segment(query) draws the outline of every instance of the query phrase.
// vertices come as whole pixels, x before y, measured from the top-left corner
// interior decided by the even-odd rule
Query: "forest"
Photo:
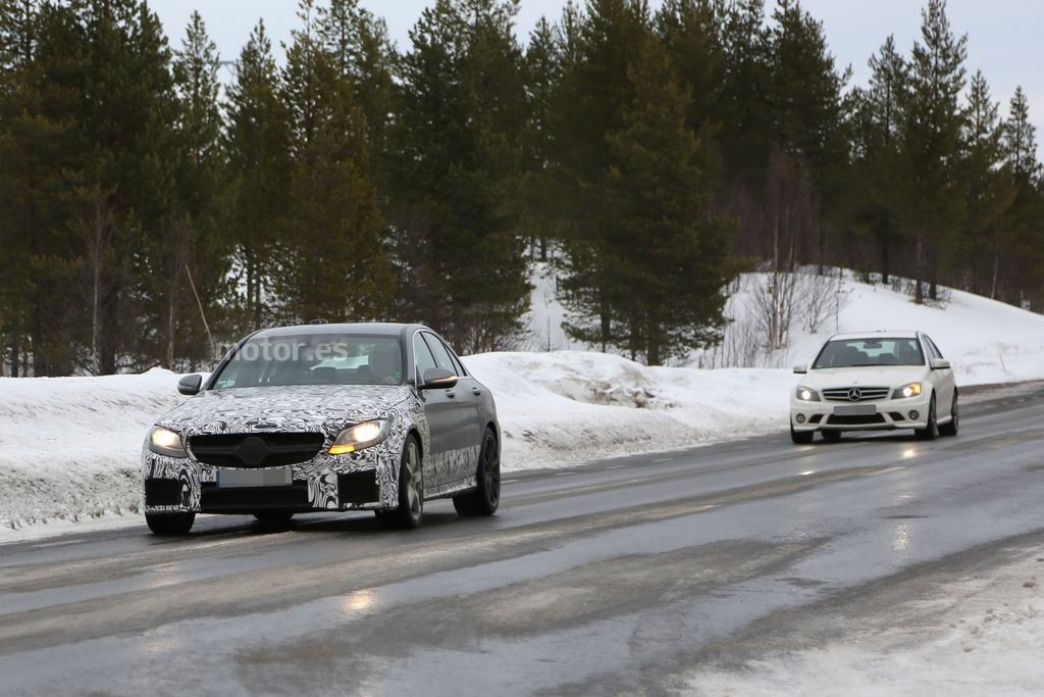
[[[833,58],[823,25],[794,0],[673,0],[585,0],[539,22],[527,37],[517,31],[518,0],[434,0],[414,24],[405,47],[392,43],[384,21],[351,0],[301,0],[298,25],[286,45],[274,45],[260,19],[237,56],[219,56],[199,13],[178,37],[167,37],[154,11],[142,0],[0,0],[0,373],[12,376],[55,376],[206,367],[236,338],[263,326],[314,321],[420,321],[440,331],[462,354],[514,348],[523,328],[534,262],[553,264],[574,339],[658,365],[721,341],[728,288],[740,273],[759,269],[779,278],[805,268],[824,275],[845,267],[876,283],[903,283],[913,302],[942,303],[945,288],[959,288],[1035,309],[1044,306],[1044,187],[1026,93],[994,95],[986,76],[967,64],[967,37],[949,24],[944,0],[927,0],[917,41],[909,47],[883,36],[864,86]]]

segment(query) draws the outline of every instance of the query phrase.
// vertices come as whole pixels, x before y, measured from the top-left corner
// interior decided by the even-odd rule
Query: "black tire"
[[[958,394],[955,389],[951,410],[952,419],[947,423],[939,426],[939,433],[944,436],[954,437],[958,435],[959,431],[959,413]]]
[[[480,454],[477,475],[477,486],[474,491],[453,497],[454,507],[459,515],[469,517],[486,517],[494,515],[499,505],[501,484],[499,450],[496,436],[492,430],[486,429]]]
[[[145,516],[148,527],[153,534],[159,536],[183,536],[188,534],[193,526],[196,514],[192,512],[185,513],[146,513]]]
[[[842,436],[842,432],[838,430],[823,430],[821,433],[823,440],[828,443],[835,443],[840,442]]]
[[[795,431],[792,424],[790,430],[791,439],[794,444],[810,444],[813,442],[815,431],[801,432]]]
[[[423,474],[421,453],[416,438],[411,435],[406,439],[401,460],[398,485],[399,493],[399,503],[397,509],[385,511],[376,511],[377,522],[383,527],[391,529],[415,529],[420,526],[423,516]]]
[[[934,393],[930,400],[927,425],[924,429],[915,429],[916,438],[923,440],[934,440],[938,437],[940,432],[937,420],[936,399]]]
[[[263,512],[254,514],[255,518],[262,527],[269,529],[284,529],[290,526],[294,514],[291,512]]]

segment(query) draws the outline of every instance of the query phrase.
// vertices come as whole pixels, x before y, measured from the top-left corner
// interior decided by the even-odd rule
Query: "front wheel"
[[[473,517],[492,516],[496,511],[499,505],[500,491],[500,469],[499,450],[496,438],[492,430],[487,430],[484,437],[477,474],[477,485],[474,491],[453,498],[453,504],[459,515]]]
[[[938,436],[940,431],[937,419],[936,399],[934,393],[930,401],[926,427],[922,429],[915,429],[917,439],[926,440],[935,440]]]
[[[375,511],[379,525],[387,528],[414,529],[420,526],[423,515],[423,473],[419,447],[415,438],[410,435],[405,443],[401,460],[398,485],[399,495],[398,507],[394,510],[386,511]]]
[[[182,513],[145,513],[146,522],[151,532],[158,536],[183,536],[189,533],[194,523],[195,512],[184,512]]]
[[[959,414],[958,395],[955,390],[951,410],[951,420],[946,424],[939,426],[939,431],[941,435],[948,436],[957,436],[959,431]]]
[[[815,431],[800,432],[796,431],[791,424],[790,431],[791,439],[794,444],[810,444],[813,442]]]

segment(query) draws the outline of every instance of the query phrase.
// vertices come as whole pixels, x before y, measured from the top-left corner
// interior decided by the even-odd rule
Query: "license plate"
[[[862,405],[847,405],[834,407],[833,415],[837,416],[871,416],[877,414],[877,406],[872,404],[864,404]]]
[[[292,484],[291,468],[287,467],[279,468],[247,469],[219,469],[217,475],[218,488],[268,487],[273,486],[286,486]]]

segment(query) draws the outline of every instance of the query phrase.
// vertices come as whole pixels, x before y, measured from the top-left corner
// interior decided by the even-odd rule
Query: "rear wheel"
[[[423,515],[423,473],[419,447],[415,438],[410,435],[404,446],[400,467],[398,487],[399,491],[399,504],[397,509],[388,511],[376,511],[377,522],[384,528],[414,529],[420,526]]]
[[[790,430],[791,439],[794,444],[812,444],[814,437],[814,431],[802,432],[795,431],[792,424]]]
[[[194,524],[195,512],[185,512],[183,513],[145,513],[146,522],[151,532],[158,536],[180,536],[188,534]]]
[[[951,410],[951,421],[943,425],[939,426],[939,431],[941,435],[948,436],[957,436],[959,431],[959,412],[958,395],[955,389]]]
[[[916,437],[923,440],[935,440],[938,436],[940,432],[937,420],[936,399],[934,393],[930,401],[926,427],[922,429],[915,429]]]
[[[474,491],[453,498],[453,504],[459,515],[472,517],[483,516],[492,516],[496,511],[499,505],[500,491],[500,469],[499,450],[496,438],[492,430],[487,430],[484,437],[477,474],[477,485]]]

